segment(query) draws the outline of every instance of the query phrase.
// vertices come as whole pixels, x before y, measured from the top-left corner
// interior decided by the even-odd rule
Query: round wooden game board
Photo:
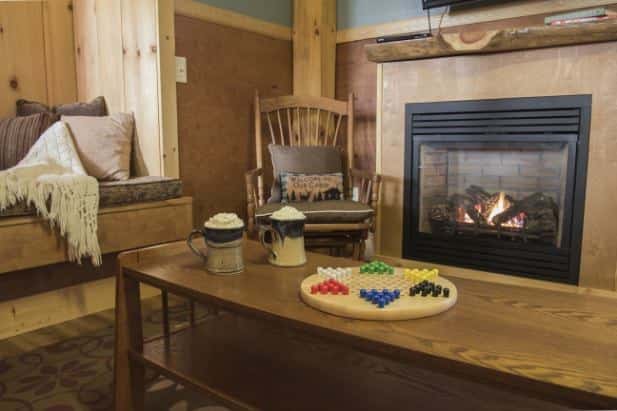
[[[322,282],[327,279],[325,276],[317,274],[312,275],[303,280],[300,291],[302,299],[309,305],[319,310],[339,316],[356,319],[371,320],[405,320],[431,316],[438,314],[447,310],[455,304],[457,299],[457,290],[455,285],[447,279],[440,276],[430,281],[450,289],[450,294],[447,298],[442,295],[437,297],[417,295],[413,297],[409,296],[409,288],[414,284],[403,276],[403,269],[395,268],[395,274],[360,274],[358,267],[352,269],[351,279],[340,281],[349,286],[350,291],[348,295],[311,294],[311,286]],[[369,290],[374,288],[380,291],[385,288],[390,290],[401,289],[401,296],[383,308],[379,308],[359,296],[362,288]]]

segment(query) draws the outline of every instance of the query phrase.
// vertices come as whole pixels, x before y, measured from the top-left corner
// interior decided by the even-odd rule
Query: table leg
[[[351,258],[355,260],[359,260],[360,248],[359,242],[355,241],[352,244],[352,256]]]
[[[363,260],[365,255],[366,249],[366,238],[365,240],[364,238],[360,240],[359,249],[359,253],[358,260]]]
[[[191,299],[189,300],[190,312],[190,324],[191,326],[195,326],[195,301]]]
[[[163,334],[165,338],[168,338],[170,334],[169,319],[169,314],[168,293],[166,290],[161,290],[162,310],[162,316]]]
[[[116,411],[144,411],[145,384],[145,371],[142,365],[137,364],[129,359],[129,351],[143,352],[143,341],[139,282],[125,275],[119,263],[117,272],[116,285],[116,319],[114,364],[115,362],[114,398]]]

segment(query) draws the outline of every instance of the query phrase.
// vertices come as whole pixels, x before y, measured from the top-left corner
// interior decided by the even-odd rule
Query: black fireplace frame
[[[558,96],[421,103],[410,103],[405,105],[405,149],[403,231],[403,254],[404,258],[566,283],[578,284],[580,267],[592,96],[588,95]],[[464,239],[419,231],[419,146],[427,142],[502,142],[521,145],[531,142],[562,142],[568,144],[567,187],[564,202],[562,241],[559,247],[546,245],[502,242],[497,242],[485,239]],[[431,128],[425,127],[427,118],[439,120],[440,117],[461,119],[442,128],[438,125]],[[534,125],[525,117],[531,111],[550,120]],[[490,117],[508,118],[507,125]],[[423,121],[422,126],[414,127],[414,119],[422,119],[415,122]],[[575,128],[572,122],[572,118],[579,118]],[[477,117],[485,117],[482,124],[478,123]],[[572,113],[570,118],[563,113]]]

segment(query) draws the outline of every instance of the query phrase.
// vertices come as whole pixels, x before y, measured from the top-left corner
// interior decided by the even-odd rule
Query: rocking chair
[[[248,225],[249,235],[256,235],[259,224],[268,218],[273,212],[286,205],[290,205],[305,213],[307,217],[305,228],[305,240],[307,248],[330,249],[338,254],[347,247],[351,246],[353,259],[362,259],[365,251],[365,242],[370,232],[374,232],[382,176],[372,173],[354,169],[353,143],[354,129],[354,109],[353,94],[349,95],[348,102],[319,97],[289,96],[261,99],[256,92],[254,103],[255,123],[256,167],[245,174],[246,184]],[[272,145],[292,147],[331,147],[339,150],[343,166],[345,200],[282,203],[270,200],[267,204],[264,192],[264,144],[261,133],[269,133]],[[343,120],[346,120],[346,139],[341,138],[339,134]]]

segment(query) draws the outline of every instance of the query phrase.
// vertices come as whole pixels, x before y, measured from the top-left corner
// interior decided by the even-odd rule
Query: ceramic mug
[[[233,274],[241,272],[244,268],[242,243],[243,237],[243,227],[237,228],[210,228],[205,226],[201,229],[194,229],[187,239],[187,243],[192,252],[202,258],[208,271],[215,274]],[[207,247],[205,254],[193,245],[192,240],[197,236],[202,236]]]
[[[306,263],[306,257],[304,245],[304,229],[305,219],[284,220],[280,220],[270,217],[270,226],[260,226],[260,242],[269,252],[268,260],[270,264],[286,267],[299,266]]]

